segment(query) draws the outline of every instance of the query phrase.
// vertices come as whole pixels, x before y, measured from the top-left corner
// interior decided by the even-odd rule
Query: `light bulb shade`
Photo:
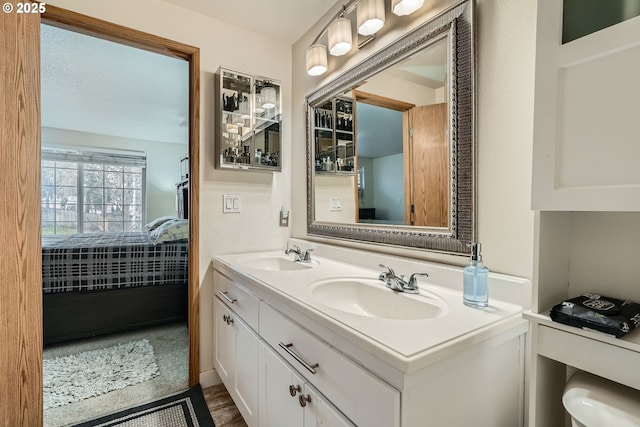
[[[262,107],[266,109],[273,108],[277,105],[276,93],[276,89],[271,86],[267,86],[260,89],[260,94],[263,99],[262,103]]]
[[[328,31],[329,53],[334,56],[340,56],[346,54],[351,48],[353,39],[351,29],[351,20],[344,18],[340,18],[336,20],[329,26]]]
[[[400,16],[408,15],[414,12],[423,6],[425,0],[392,0],[392,12],[397,15]]]
[[[312,76],[318,76],[326,72],[327,68],[327,57],[326,46],[319,44],[315,44],[306,49],[306,65],[307,73]]]
[[[384,0],[360,0],[357,6],[357,19],[358,33],[366,36],[375,34],[378,31],[383,27],[385,20],[385,7]]]
[[[242,101],[239,102],[239,111],[241,119],[245,120],[250,118],[249,107],[249,101],[246,96],[245,96]]]

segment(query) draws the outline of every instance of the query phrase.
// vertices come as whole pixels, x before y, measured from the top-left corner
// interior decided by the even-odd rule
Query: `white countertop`
[[[526,322],[522,318],[523,306],[516,301],[503,301],[491,296],[494,283],[496,288],[506,287],[506,300],[513,299],[512,295],[524,294],[530,286],[529,280],[501,275],[490,275],[489,287],[490,295],[489,308],[476,309],[465,306],[462,302],[462,268],[390,257],[320,244],[313,244],[315,251],[311,254],[314,261],[312,268],[289,271],[271,271],[246,267],[246,259],[284,257],[283,251],[234,254],[219,256],[213,259],[214,268],[228,275],[240,275],[248,285],[260,294],[277,296],[299,311],[361,347],[403,372],[411,372],[425,366],[434,358],[439,359],[449,354],[516,327],[521,334],[526,330]],[[433,318],[405,320],[373,318],[336,309],[320,303],[312,294],[310,285],[321,280],[337,278],[377,279],[382,269],[377,268],[380,262],[393,267],[400,274],[427,271],[431,277],[419,277],[420,297],[434,300],[444,310],[440,316]],[[388,292],[388,298],[416,298],[410,295],[391,291],[380,281],[380,287]],[[344,262],[337,259],[348,259],[349,263]],[[367,267],[357,264],[372,265]]]

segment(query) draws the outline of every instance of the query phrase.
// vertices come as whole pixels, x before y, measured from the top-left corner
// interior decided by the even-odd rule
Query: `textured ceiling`
[[[41,39],[42,126],[147,140],[186,144],[188,140],[188,62],[42,24]]]

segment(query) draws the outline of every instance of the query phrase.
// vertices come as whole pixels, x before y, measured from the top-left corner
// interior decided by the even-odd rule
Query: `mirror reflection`
[[[451,225],[451,152],[449,112],[449,39],[445,36],[364,81],[357,82],[351,90],[318,104],[313,110],[314,166],[313,181],[315,220],[325,222],[415,226],[448,229]]]

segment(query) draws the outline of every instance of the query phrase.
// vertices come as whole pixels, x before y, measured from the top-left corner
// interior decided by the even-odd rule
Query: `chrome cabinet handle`
[[[301,387],[298,385],[290,385],[289,388],[290,395],[293,397],[295,397],[298,392],[301,392]]]
[[[220,291],[219,290],[218,295],[229,303],[232,304],[233,304],[238,301],[237,300],[236,298],[230,298],[227,291]]]
[[[311,402],[311,398],[310,395],[300,395],[299,398],[299,402],[301,407],[305,407],[307,404]]]
[[[317,372],[316,370],[319,366],[318,362],[312,365],[307,362],[299,355],[292,350],[293,343],[285,344],[280,341],[279,346],[298,362],[306,369],[311,373],[315,375]]]

